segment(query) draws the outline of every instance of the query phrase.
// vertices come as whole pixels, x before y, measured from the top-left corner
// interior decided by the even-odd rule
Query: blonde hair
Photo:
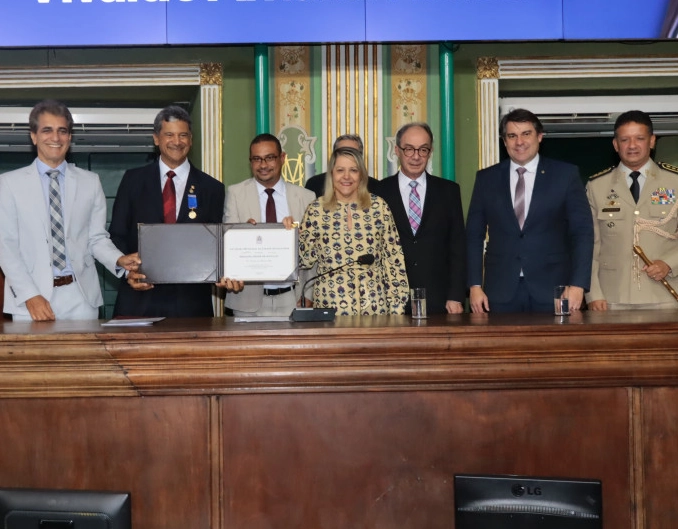
[[[333,152],[328,163],[327,175],[325,179],[325,187],[323,196],[321,198],[321,203],[326,210],[330,211],[338,208],[338,203],[333,182],[332,174],[339,156],[343,156],[351,158],[356,164],[360,173],[357,192],[357,203],[359,209],[368,209],[371,203],[371,197],[367,188],[368,176],[362,154],[358,150],[348,147],[342,147]]]

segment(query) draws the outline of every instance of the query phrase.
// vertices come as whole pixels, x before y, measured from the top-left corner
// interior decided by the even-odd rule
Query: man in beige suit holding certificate
[[[285,154],[278,139],[270,134],[260,134],[253,139],[250,145],[250,164],[253,177],[242,182],[228,187],[224,217],[224,223],[243,223],[282,222],[283,218],[291,216],[296,221],[301,219],[307,207],[315,198],[315,194],[311,191],[284,181],[281,177]],[[260,316],[289,316],[300,298],[305,274],[300,274],[300,283],[247,284],[241,292],[229,292],[226,297],[226,306],[231,309],[235,317]]]

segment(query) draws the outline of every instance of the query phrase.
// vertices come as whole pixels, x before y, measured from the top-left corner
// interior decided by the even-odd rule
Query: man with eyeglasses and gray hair
[[[355,134],[345,134],[336,138],[336,139],[333,145],[333,152],[340,148],[347,147],[355,149],[362,155],[364,150],[363,142],[360,136]],[[306,182],[305,187],[315,193],[317,198],[321,197],[324,193],[325,189],[326,173],[321,173],[310,178]],[[375,194],[378,181],[370,176],[368,179],[368,192]]]
[[[426,169],[433,152],[433,135],[428,123],[409,123],[400,128],[396,135],[395,151],[400,163],[399,173],[389,177],[380,182],[377,193],[386,201],[392,212],[400,237],[406,263],[408,281],[411,288],[425,288],[428,313],[460,313],[464,311],[465,291],[466,250],[463,213],[459,185],[454,182],[429,174]]]

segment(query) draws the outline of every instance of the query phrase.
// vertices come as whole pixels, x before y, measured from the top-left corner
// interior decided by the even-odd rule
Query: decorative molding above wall
[[[655,57],[556,57],[507,58],[481,57],[476,61],[476,89],[479,126],[480,157],[479,167],[484,168],[499,162],[499,140],[498,134],[500,81],[510,79],[548,79],[656,77],[678,76],[678,56]]]
[[[194,86],[199,87],[200,93],[201,137],[202,170],[222,181],[222,110],[221,101],[222,83],[221,64],[215,63],[204,64],[166,65],[103,65],[17,68],[0,68],[0,89],[75,87],[79,88],[104,87]]]

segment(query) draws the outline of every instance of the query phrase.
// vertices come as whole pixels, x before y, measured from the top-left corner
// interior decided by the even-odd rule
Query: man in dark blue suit
[[[468,280],[472,312],[554,312],[553,290],[556,285],[568,285],[569,310],[580,310],[584,293],[590,286],[593,245],[593,226],[591,213],[578,168],[573,165],[540,157],[539,146],[543,137],[543,127],[536,115],[524,109],[516,109],[504,116],[500,124],[500,133],[510,158],[491,167],[478,171],[467,218]]]
[[[155,119],[153,138],[160,152],[160,158],[150,165],[126,171],[119,187],[112,211],[112,218],[109,230],[113,242],[119,249],[128,248],[130,253],[138,251],[138,223],[221,223],[225,198],[225,189],[222,183],[194,167],[187,159],[192,143],[191,120],[189,115],[182,107],[170,106],[162,110]],[[144,275],[131,273],[127,281],[121,281],[114,310],[114,316],[164,317],[186,317],[213,316],[211,284],[164,284],[152,285],[135,281]],[[173,210],[164,211],[163,190],[169,186],[173,186],[175,198]]]

